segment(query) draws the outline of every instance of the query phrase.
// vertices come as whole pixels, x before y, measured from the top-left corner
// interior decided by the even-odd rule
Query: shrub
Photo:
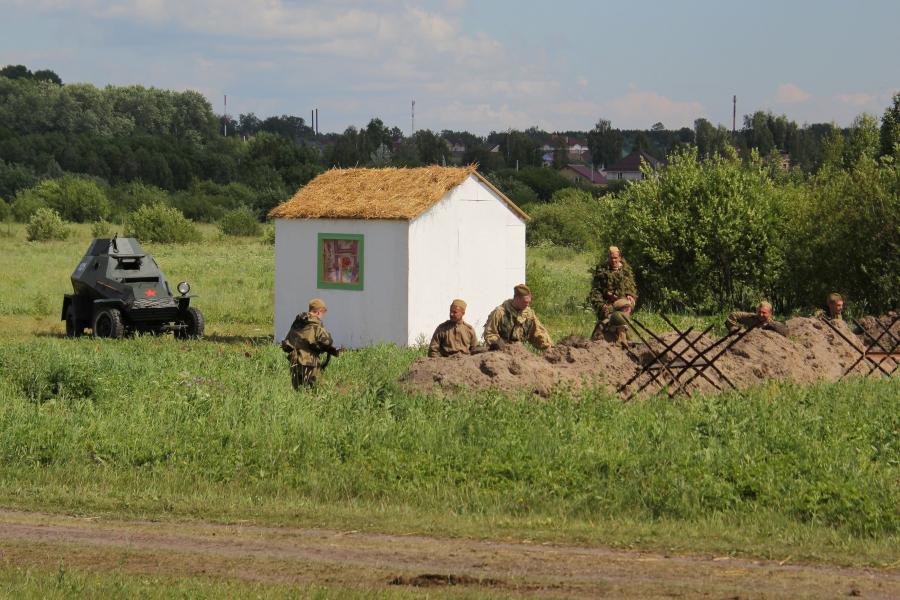
[[[571,188],[567,188],[557,192],[550,203],[529,206],[531,219],[527,229],[527,237],[529,245],[548,243],[580,250],[594,251],[608,243],[609,237],[607,230],[611,203],[606,198],[596,199],[589,193]]]
[[[145,242],[172,243],[186,243],[201,240],[200,232],[178,209],[159,204],[140,207],[126,222],[126,236],[135,237]]]
[[[223,218],[226,212],[239,209],[244,206],[251,206],[255,200],[253,191],[246,185],[239,183],[220,185],[210,181],[195,182],[190,189],[176,194],[172,199],[173,205],[180,210],[186,217],[199,222],[216,222]]]
[[[37,241],[60,240],[66,239],[69,235],[70,231],[60,216],[55,210],[47,208],[40,208],[33,214],[26,227],[26,236],[29,241]]]
[[[539,201],[537,194],[527,185],[513,177],[504,177],[495,173],[486,177],[489,181],[517,205],[522,206]]]
[[[91,234],[93,238],[109,238],[112,231],[112,224],[106,221],[98,221],[93,223],[91,227]]]
[[[110,192],[110,198],[112,202],[112,209],[116,214],[124,216],[132,213],[144,205],[167,204],[171,201],[169,194],[160,188],[137,181],[114,186]]]
[[[640,296],[664,308],[718,310],[740,305],[750,305],[762,295],[770,296],[779,277],[782,265],[781,243],[783,231],[781,215],[783,189],[777,187],[756,158],[745,165],[733,152],[698,163],[696,148],[671,155],[669,166],[657,172],[647,171],[645,180],[632,182],[619,195],[619,244],[634,269]]]
[[[219,228],[223,234],[233,236],[258,236],[261,232],[261,225],[252,211],[245,207],[227,212],[219,222]]]
[[[14,220],[21,223],[27,223],[39,208],[46,208],[46,203],[38,196],[32,193],[31,190],[23,190],[17,194],[10,208]]]
[[[85,223],[104,219],[109,216],[110,206],[104,190],[93,180],[72,175],[66,175],[58,179],[48,179],[25,191],[20,195],[25,206],[45,206],[58,212],[62,218],[72,222]]]

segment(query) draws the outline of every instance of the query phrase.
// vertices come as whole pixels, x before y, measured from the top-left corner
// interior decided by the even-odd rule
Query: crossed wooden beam
[[[626,323],[651,353],[653,360],[649,361],[630,379],[616,390],[620,393],[646,373],[650,374],[649,378],[627,396],[626,401],[630,400],[649,386],[655,384],[666,392],[671,399],[679,394],[690,395],[689,387],[697,378],[701,377],[719,391],[723,389],[721,385],[709,377],[706,371],[711,368],[720,379],[733,389],[737,388],[715,364],[719,358],[754,328],[749,328],[736,333],[730,333],[720,338],[702,350],[695,344],[713,329],[714,325],[710,325],[692,340],[690,334],[694,331],[692,326],[683,331],[664,315],[660,315],[677,335],[673,342],[667,343],[634,317],[625,317]],[[638,328],[642,330],[663,348],[659,351],[655,350]],[[690,349],[695,355],[689,359],[686,355]],[[685,345],[679,350],[675,349],[682,340]]]
[[[864,360],[870,364],[869,369],[864,376],[868,377],[877,371],[883,376],[890,378],[900,367],[900,339],[890,331],[900,318],[900,314],[894,316],[890,324],[886,328],[877,317],[875,322],[882,331],[870,345],[860,347],[861,344],[853,342],[828,319],[821,319],[829,327],[854,350],[859,354],[858,358],[846,369],[839,379],[842,379],[852,372]],[[862,331],[866,331],[857,320],[853,318],[852,322]],[[888,370],[889,365],[881,366],[888,361],[893,362],[893,367]],[[886,335],[889,339],[882,342]]]

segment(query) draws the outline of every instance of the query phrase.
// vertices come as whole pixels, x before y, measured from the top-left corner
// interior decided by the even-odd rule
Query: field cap
[[[451,307],[458,307],[465,311],[467,307],[467,305],[465,301],[461,299],[454,299],[451,303]]]
[[[315,298],[311,300],[310,299],[308,309],[309,311],[313,311],[321,309],[327,309],[325,302],[321,299]]]
[[[519,284],[514,287],[514,296],[530,296],[531,292],[530,288],[524,284]]]

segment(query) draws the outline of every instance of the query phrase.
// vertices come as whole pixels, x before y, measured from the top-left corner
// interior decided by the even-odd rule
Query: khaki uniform
[[[549,333],[539,321],[532,307],[527,307],[521,311],[517,311],[512,305],[511,298],[493,310],[489,316],[484,328],[484,341],[488,346],[499,340],[510,343],[527,342],[542,350],[549,348],[552,344]]]
[[[637,289],[632,269],[626,261],[622,258],[622,266],[617,270],[613,271],[606,260],[599,262],[592,271],[592,281],[591,290],[586,301],[594,308],[598,320],[605,320],[613,311],[612,304],[618,299],[631,296],[637,299]]]
[[[317,316],[305,312],[297,315],[286,338],[282,342],[282,349],[287,352],[290,365],[292,384],[295,390],[302,385],[314,385],[322,371],[319,355],[326,352],[332,355],[336,355],[338,351],[334,348],[332,336],[323,325]]]
[[[779,334],[786,337],[788,336],[788,328],[786,324],[772,320],[764,323],[756,313],[738,311],[730,313],[726,321],[726,326],[731,334],[739,331],[742,326],[748,329],[755,327],[774,331]]]
[[[473,327],[463,321],[456,322],[449,319],[437,327],[433,335],[429,346],[428,357],[446,357],[458,354],[471,354],[478,343],[477,336]]]

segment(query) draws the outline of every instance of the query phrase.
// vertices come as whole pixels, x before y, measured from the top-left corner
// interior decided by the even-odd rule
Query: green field
[[[272,343],[273,247],[251,240],[221,239],[210,228],[202,245],[147,247],[172,281],[190,280],[208,324],[207,339],[185,342],[150,336],[120,340],[64,339],[58,310],[72,271],[88,243],[89,229],[81,226],[69,242],[26,243],[20,226],[2,227],[0,241],[0,336],[0,507],[156,519],[193,519],[350,528],[362,530],[613,545],[617,547],[827,561],[840,564],[896,566],[900,535],[900,384],[895,381],[860,380],[809,387],[773,383],[747,391],[672,401],[663,396],[626,404],[596,389],[575,398],[561,392],[544,399],[487,392],[440,395],[407,393],[396,380],[424,350],[383,345],[346,353],[333,362],[319,390],[299,393],[291,391],[284,354]],[[579,306],[587,291],[590,257],[559,248],[541,248],[529,253],[529,282],[536,292],[536,307],[556,336],[590,332],[593,317]],[[22,582],[25,575],[6,570],[5,580]]]

